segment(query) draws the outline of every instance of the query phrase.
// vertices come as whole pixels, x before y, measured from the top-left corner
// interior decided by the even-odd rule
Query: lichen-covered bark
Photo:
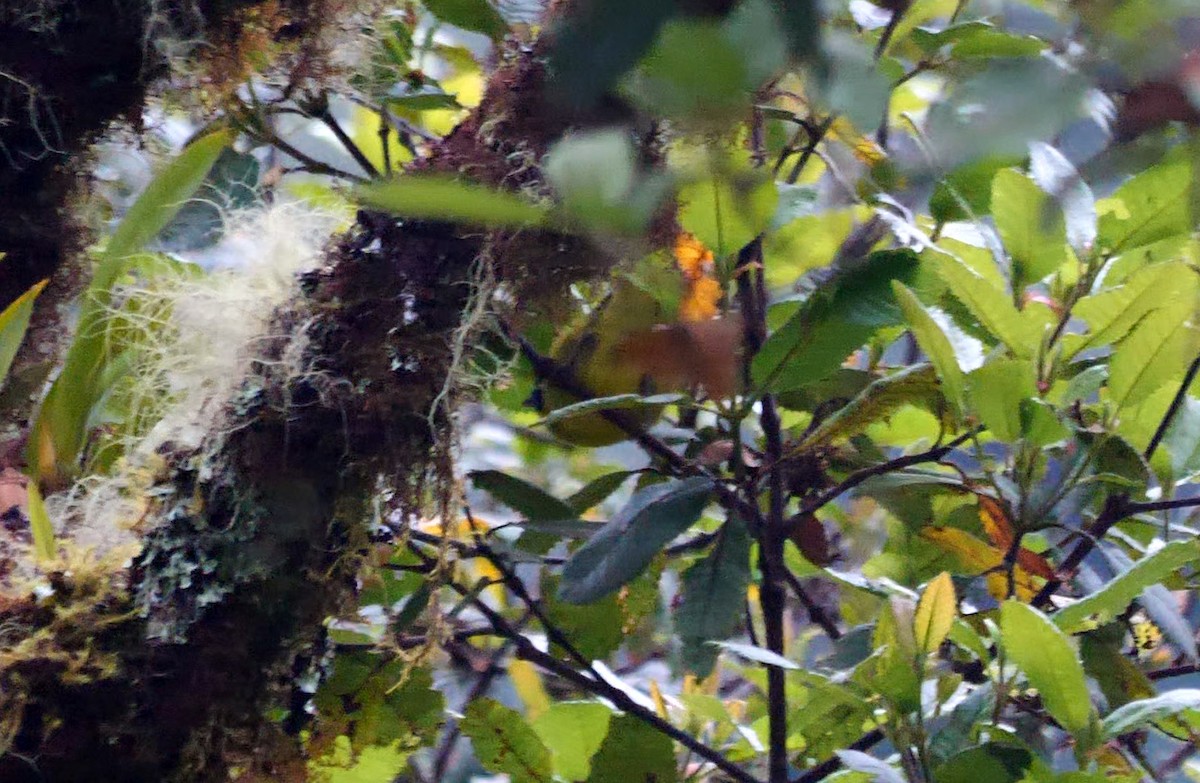
[[[536,234],[483,234],[363,212],[350,232],[331,247],[327,264],[302,280],[295,302],[276,315],[276,342],[227,405],[225,420],[214,422],[211,441],[198,450],[169,453],[143,525],[148,532],[130,570],[89,570],[91,591],[81,596],[73,574],[56,575],[61,588],[50,599],[19,598],[0,608],[0,626],[22,629],[0,637],[0,748],[0,780],[226,781],[233,766],[248,775],[279,776],[301,768],[298,743],[266,716],[268,706],[284,706],[298,661],[319,637],[325,620],[353,596],[353,577],[369,544],[365,506],[381,478],[397,490],[407,509],[416,510],[430,498],[448,499],[453,394],[445,395],[478,263],[509,282],[518,294],[590,275],[604,259],[578,240]],[[536,191],[542,188],[537,163],[572,120],[541,111],[542,62],[535,51],[511,51],[492,78],[482,107],[418,166],[429,171],[463,172],[492,185]],[[39,638],[51,665],[23,656],[31,638]],[[68,614],[87,622],[61,622]]]

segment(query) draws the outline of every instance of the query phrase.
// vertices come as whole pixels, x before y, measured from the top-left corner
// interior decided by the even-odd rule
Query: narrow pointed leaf
[[[695,523],[708,503],[713,484],[708,478],[696,477],[650,486],[636,493],[627,506],[607,523],[573,555],[564,567],[559,597],[569,603],[589,603],[613,592],[643,572],[665,544]]]

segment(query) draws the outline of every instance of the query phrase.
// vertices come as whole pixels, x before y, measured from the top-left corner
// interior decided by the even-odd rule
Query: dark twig
[[[841,638],[842,632],[834,621],[816,601],[807,592],[797,576],[789,569],[785,568],[784,575],[787,582],[807,612],[813,622],[820,626],[830,639],[835,641]]]
[[[1187,398],[1189,389],[1200,370],[1200,355],[1198,355],[1189,366],[1182,382],[1152,437],[1144,453],[1145,460],[1149,461],[1165,436],[1170,425]]]
[[[945,444],[916,454],[907,455],[854,472],[833,487],[805,502],[797,514],[793,515],[792,519],[801,520],[806,516],[814,513],[846,492],[871,478],[887,474],[913,465],[939,461],[976,434],[978,430],[974,429]]]
[[[711,763],[738,783],[760,783],[754,776],[744,770],[715,749],[683,731],[636,702],[622,690],[598,677],[591,676],[539,649],[512,624],[481,599],[463,586],[451,581],[449,587],[472,602],[475,607],[500,634],[512,642],[519,657],[571,682],[587,692],[609,700],[621,710],[637,718]]]
[[[842,767],[841,759],[836,755],[796,776],[788,783],[816,783],[828,777]],[[848,746],[848,749],[865,752],[884,739],[884,733],[879,729],[873,729]]]

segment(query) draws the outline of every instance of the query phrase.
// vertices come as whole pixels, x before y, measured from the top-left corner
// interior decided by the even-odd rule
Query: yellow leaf
[[[954,586],[949,573],[943,572],[928,583],[917,606],[914,619],[914,634],[918,649],[927,654],[935,651],[948,635],[957,612],[957,600]]]
[[[513,686],[526,708],[526,716],[529,721],[534,721],[549,709],[551,702],[538,669],[526,660],[514,659],[508,664],[508,673]]]
[[[660,718],[667,720],[669,719],[665,702],[661,691],[656,681],[651,680],[649,684],[650,694],[655,705],[656,710]]]
[[[1004,551],[988,544],[963,530],[953,528],[929,526],[922,529],[919,535],[957,558],[962,568],[976,575],[985,576],[989,591],[1000,600],[1006,598],[1009,591],[1009,580],[1007,571],[1004,566]],[[1016,597],[1027,602],[1038,592],[1041,580],[1037,579],[1019,564],[1014,564],[1012,572],[1013,589]]]
[[[35,554],[40,561],[46,561],[53,560],[57,555],[57,547],[53,527],[36,481],[30,480],[27,487],[28,499],[28,509]]]

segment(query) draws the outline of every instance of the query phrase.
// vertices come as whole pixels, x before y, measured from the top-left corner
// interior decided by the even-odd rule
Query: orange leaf
[[[1013,543],[1015,534],[1006,509],[1001,502],[994,498],[980,494],[978,496],[980,518],[986,533],[993,544],[1007,554]],[[1055,578],[1054,570],[1044,557],[1023,546],[1017,552],[1017,562],[1029,572],[1048,580]]]
[[[990,545],[967,532],[956,528],[928,526],[922,529],[919,535],[957,558],[961,567],[975,574],[985,576],[989,590],[996,599],[1005,599],[1008,594],[1008,574],[1004,566],[1005,550]],[[1040,588],[1040,581],[1018,562],[1013,567],[1013,586],[1016,597],[1024,601],[1030,601]]]

